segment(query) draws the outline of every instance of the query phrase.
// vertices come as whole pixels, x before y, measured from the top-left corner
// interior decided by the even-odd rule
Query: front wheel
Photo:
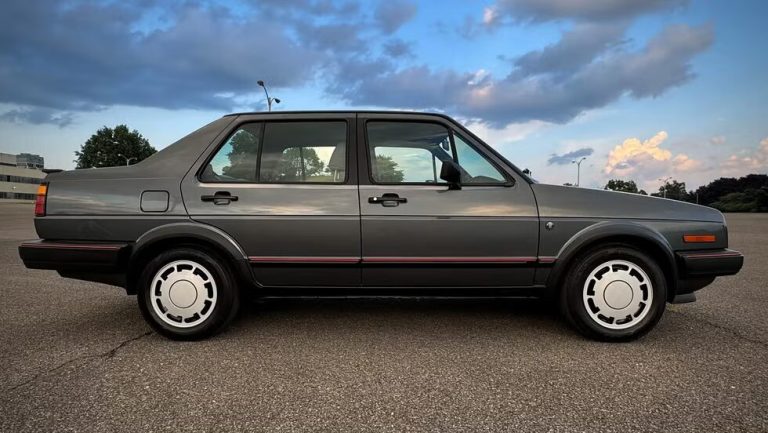
[[[662,270],[654,260],[643,252],[624,244],[613,244],[594,249],[579,257],[567,274],[562,294],[562,308],[565,316],[581,333],[591,338],[604,341],[625,341],[638,338],[652,329],[660,319],[664,311],[666,303],[666,282]]]
[[[239,293],[235,281],[227,267],[222,264],[215,255],[195,248],[187,247],[166,251],[151,260],[144,269],[139,282],[138,299],[140,309],[147,322],[159,333],[169,338],[181,340],[190,340],[204,338],[222,330],[235,317],[239,304]]]

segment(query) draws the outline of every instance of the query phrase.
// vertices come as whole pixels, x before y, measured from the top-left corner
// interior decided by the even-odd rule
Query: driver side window
[[[458,134],[454,134],[454,141],[455,145],[457,162],[462,169],[462,174],[461,183],[465,185],[480,184],[506,183],[506,179],[487,159],[471,146]]]
[[[367,126],[368,144],[372,179],[375,183],[388,184],[445,184],[439,177],[443,162],[453,160],[459,165],[461,172],[461,183],[465,185],[505,184],[506,178],[487,159],[459,135],[453,134],[445,127],[436,123],[422,122],[368,121]]]

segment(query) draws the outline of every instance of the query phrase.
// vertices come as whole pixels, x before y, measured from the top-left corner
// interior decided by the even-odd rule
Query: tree
[[[77,168],[104,167],[126,165],[126,159],[130,157],[130,163],[134,164],[156,153],[156,149],[136,130],[130,131],[126,125],[118,125],[113,129],[105,126],[92,135],[81,147],[80,151],[75,151]]]
[[[238,130],[230,140],[232,150],[227,154],[230,164],[222,168],[222,173],[227,176],[237,179],[249,179],[255,176],[259,143],[259,138],[260,130],[255,132],[249,130],[247,124],[245,128]]]
[[[281,179],[305,180],[307,178],[315,177],[323,173],[325,167],[323,161],[321,161],[315,150],[310,148],[294,147],[285,150],[277,166],[276,171]]]
[[[673,179],[673,180],[667,182],[659,188],[659,192],[650,195],[657,197],[665,197],[665,198],[683,201],[690,201],[690,196],[686,189],[685,182],[679,182]]]
[[[612,179],[605,185],[604,190],[609,190],[622,192],[635,193],[639,193],[638,187],[635,182],[631,180],[627,181],[622,180],[618,179]]]
[[[404,174],[402,170],[398,169],[398,164],[389,156],[377,155],[375,159],[374,172],[374,177],[377,181],[387,183],[396,183],[404,181]]]
[[[741,192],[732,192],[721,197],[710,205],[715,208],[724,212],[768,212],[768,187],[765,186],[758,189],[749,188]]]
[[[751,174],[738,179],[734,178],[720,178],[713,181],[706,185],[699,187],[694,193],[694,198],[697,194],[699,199],[699,204],[706,205],[711,205],[725,195],[736,192],[743,192],[748,189],[759,189],[768,185],[768,175],[762,174]]]
[[[314,149],[305,147],[293,147],[284,149],[278,160],[273,163],[275,164],[265,168],[263,160],[259,176],[260,181],[275,182],[279,182],[286,181],[290,182],[305,181],[312,178],[316,181],[324,180],[317,178],[325,172],[325,165]],[[239,155],[233,152],[230,156],[230,161],[232,161],[234,156]]]

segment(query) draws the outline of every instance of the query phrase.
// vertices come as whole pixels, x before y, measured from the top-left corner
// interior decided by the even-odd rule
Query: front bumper
[[[712,283],[716,277],[737,274],[742,267],[744,258],[740,252],[727,249],[718,249],[716,250],[708,250],[686,251],[676,253],[678,265],[678,277],[677,286],[673,296],[669,301],[673,303],[684,303],[696,301],[695,292]]]
[[[682,278],[711,278],[719,276],[733,275],[739,272],[743,265],[744,257],[740,252],[728,249],[721,249],[717,250],[706,250],[678,252],[677,254],[680,274]]]

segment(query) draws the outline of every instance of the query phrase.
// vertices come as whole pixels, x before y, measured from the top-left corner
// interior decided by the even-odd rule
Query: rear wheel
[[[204,338],[220,331],[227,326],[236,314],[239,306],[239,291],[229,269],[213,254],[195,248],[187,247],[166,251],[150,261],[143,270],[138,287],[138,300],[140,309],[144,317],[157,332],[172,339],[188,340]]]
[[[563,288],[561,305],[565,316],[581,333],[591,338],[606,341],[626,341],[640,337],[652,329],[660,319],[664,311],[666,302],[666,282],[663,272],[656,262],[645,253],[625,244],[610,244],[591,250],[577,259],[567,274]]]

